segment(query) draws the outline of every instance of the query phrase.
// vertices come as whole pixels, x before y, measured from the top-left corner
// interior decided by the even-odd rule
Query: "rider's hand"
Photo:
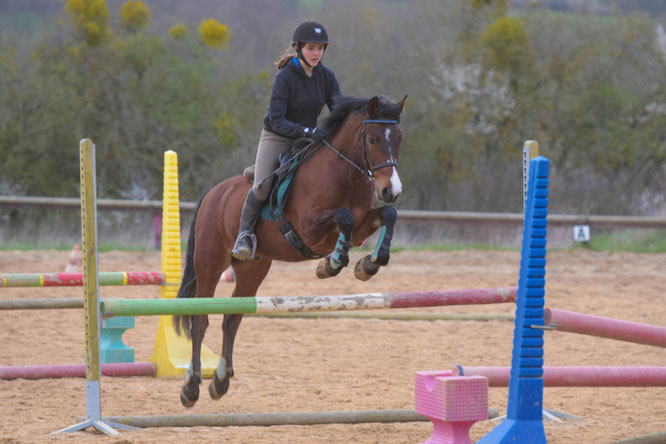
[[[304,137],[310,138],[316,141],[317,141],[328,138],[326,132],[321,128],[313,127],[311,128],[305,128],[304,133]]]

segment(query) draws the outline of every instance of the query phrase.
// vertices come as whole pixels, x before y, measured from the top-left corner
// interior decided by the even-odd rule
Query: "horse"
[[[351,246],[358,246],[381,227],[381,231],[375,251],[359,260],[355,268],[355,277],[366,281],[389,262],[391,240],[398,212],[390,205],[373,207],[374,197],[387,204],[395,201],[403,190],[398,171],[399,150],[403,137],[399,122],[407,96],[397,103],[382,96],[363,99],[339,96],[322,126],[329,135],[328,139],[311,143],[300,166],[294,173],[289,198],[283,207],[288,229],[282,230],[277,221],[259,219],[255,229],[258,241],[254,260],[240,261],[232,258],[231,251],[239,230],[241,210],[251,183],[244,175],[231,177],[205,192],[197,204],[188,240],[185,269],[177,298],[213,297],[222,272],[231,264],[237,281],[231,297],[253,297],[269,271],[273,260],[293,262],[322,258],[315,272],[320,279],[337,275],[349,262],[348,252]],[[199,398],[199,386],[202,381],[200,357],[202,341],[209,323],[207,315],[184,316],[174,316],[174,326],[178,334],[184,333],[192,342],[192,359],[180,395],[182,405],[192,407]],[[234,372],[232,359],[235,337],[242,319],[243,314],[225,314],[222,322],[223,338],[221,358],[209,386],[210,397],[217,400],[227,393]],[[287,241],[290,237],[299,241],[302,248],[298,251]]]

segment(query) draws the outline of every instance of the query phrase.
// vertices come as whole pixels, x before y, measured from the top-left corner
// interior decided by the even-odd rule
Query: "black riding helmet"
[[[307,43],[320,43],[324,44],[324,51],[328,44],[328,36],[326,30],[319,22],[309,21],[301,24],[295,29],[292,38],[292,44],[294,45],[299,57],[307,66],[311,66],[303,57],[301,49]]]

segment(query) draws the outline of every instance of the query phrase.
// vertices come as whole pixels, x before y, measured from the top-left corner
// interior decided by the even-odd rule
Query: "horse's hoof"
[[[355,266],[354,273],[356,278],[362,281],[367,281],[378,272],[381,265],[377,262],[372,262],[370,254],[366,256],[359,260]]]
[[[325,279],[331,277],[337,276],[339,274],[343,267],[341,266],[334,270],[330,265],[329,258],[327,257],[319,262],[316,271],[316,276],[320,279]]]
[[[199,385],[193,386],[183,386],[183,387],[180,393],[180,398],[181,402],[185,407],[189,408],[193,406],[198,399],[199,395]]]
[[[227,393],[229,389],[230,384],[229,375],[224,380],[220,381],[216,374],[215,374],[209,385],[209,394],[212,399],[219,399]]]
[[[377,253],[377,257],[375,263],[380,264],[378,265],[384,266],[388,264],[390,257],[390,250],[387,248],[380,248],[379,252]]]
[[[321,260],[318,264],[316,270],[316,276],[320,279],[325,279],[332,276],[327,272],[326,267],[327,263],[326,260]]]

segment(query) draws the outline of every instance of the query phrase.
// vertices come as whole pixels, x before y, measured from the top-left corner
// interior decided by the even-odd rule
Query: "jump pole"
[[[10,273],[8,274],[0,274],[0,287],[50,287],[83,286],[83,273]],[[142,272],[99,272],[99,286],[105,286],[146,285],[158,285],[164,283],[164,276],[162,272],[146,271]]]
[[[302,425],[341,424],[414,422],[424,422],[430,419],[418,414],[413,410],[400,410],[339,411],[319,412],[287,412],[265,413],[229,414],[170,415],[140,416],[116,416],[105,418],[112,421],[142,428],[153,427],[190,427],[203,426],[208,427]],[[498,409],[488,408],[488,420],[499,416]]]
[[[555,309],[545,309],[545,326],[550,327],[556,330],[613,339],[623,341],[660,347],[666,347],[666,327],[643,324],[584,314]]]
[[[267,313],[289,313],[315,311],[357,310],[376,309],[389,309],[427,307],[454,305],[470,305],[515,302],[517,287],[502,287],[497,288],[443,291],[372,293],[345,295],[295,296],[217,298],[201,298],[166,300],[138,299],[105,299],[101,305],[101,313],[104,318],[116,316],[187,315]]]
[[[666,367],[655,366],[649,367],[593,367],[571,366],[569,367],[543,367],[543,374],[544,386],[549,387],[666,387]],[[483,376],[487,378],[489,387],[505,387],[509,386],[510,367],[470,367],[457,365],[453,369],[453,374],[459,376]]]
[[[469,314],[451,313],[398,313],[360,312],[308,312],[286,313],[269,313],[259,314],[254,317],[276,318],[335,319],[365,319],[398,320],[406,321],[410,320],[433,321],[513,321],[515,315],[500,313],[473,313]],[[83,308],[83,300],[78,298],[48,299],[27,299],[0,300],[0,310],[39,309],[78,309]]]
[[[26,379],[33,379],[31,380],[50,378],[79,377],[86,377],[86,368],[85,364],[66,364],[62,365],[42,365],[14,366],[0,367],[0,380]],[[134,362],[130,363],[115,363],[101,364],[101,374],[105,376],[153,376],[156,372],[156,367],[154,363],[150,362]]]

